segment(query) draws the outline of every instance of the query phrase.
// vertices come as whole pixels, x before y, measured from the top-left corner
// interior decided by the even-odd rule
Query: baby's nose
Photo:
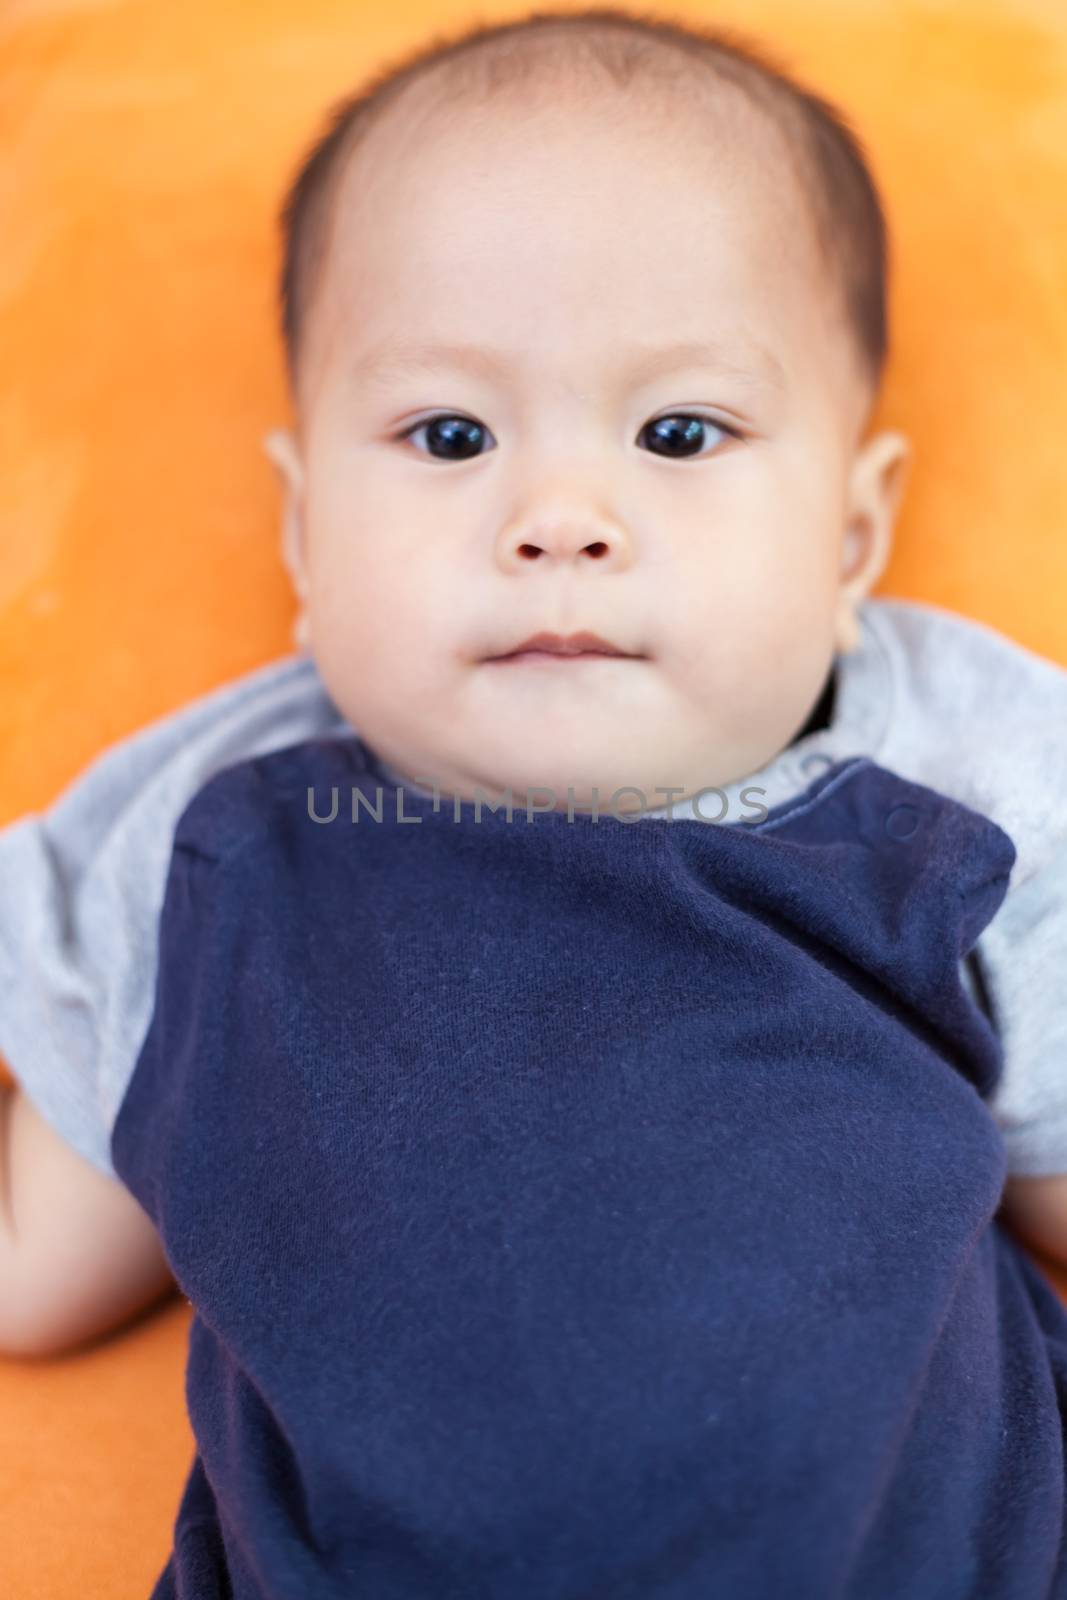
[[[503,530],[497,543],[497,559],[505,570],[514,571],[538,562],[592,565],[615,571],[631,564],[633,557],[631,540],[626,531],[611,519],[560,514],[511,524]]]

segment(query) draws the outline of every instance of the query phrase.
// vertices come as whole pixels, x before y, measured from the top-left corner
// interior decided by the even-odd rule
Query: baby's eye
[[[426,429],[428,453],[438,460],[464,460],[480,454],[483,441],[493,436],[478,421],[455,414],[439,413],[404,430],[394,437],[406,441]],[[738,430],[722,422],[694,413],[670,413],[644,424],[638,435],[639,440],[647,433],[654,442],[652,452],[671,458],[690,458],[700,454],[707,429],[736,438],[741,437]]]
[[[699,455],[708,427],[718,433],[739,439],[739,431],[722,422],[697,413],[670,413],[654,419],[642,427],[638,438],[647,433],[655,443],[652,453],[674,458],[687,458]]]
[[[464,460],[480,453],[480,444],[489,432],[478,422],[458,415],[441,413],[411,426],[397,435],[397,439],[406,440],[425,429],[428,433],[430,442],[430,453],[443,460]],[[439,455],[435,450],[435,445],[440,447]]]

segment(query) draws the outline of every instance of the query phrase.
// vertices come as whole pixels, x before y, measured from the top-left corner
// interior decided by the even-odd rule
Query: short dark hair
[[[397,97],[413,83],[444,71],[451,98],[470,92],[488,96],[545,68],[545,52],[557,47],[563,55],[548,59],[605,73],[620,87],[672,70],[734,86],[766,113],[784,135],[812,215],[816,239],[841,302],[872,396],[879,389],[887,353],[888,232],[879,193],[859,137],[832,103],[801,85],[767,49],[732,29],[703,27],[610,6],[562,13],[539,11],[500,25],[478,26],[451,39],[437,38],[379,70],[363,87],[328,109],[325,130],[309,150],[286,191],[279,218],[282,241],[280,316],[288,380],[295,396],[303,332],[329,245],[336,192],[354,150]]]

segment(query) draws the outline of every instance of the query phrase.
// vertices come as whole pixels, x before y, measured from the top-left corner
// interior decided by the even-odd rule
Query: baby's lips
[[[596,655],[639,659],[644,653],[631,651],[591,631],[583,630],[566,635],[545,631],[538,632],[519,642],[489,656],[488,660],[505,660],[517,656],[531,654],[568,657]]]

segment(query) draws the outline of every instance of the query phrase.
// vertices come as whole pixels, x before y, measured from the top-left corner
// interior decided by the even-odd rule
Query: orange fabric
[[[259,442],[269,427],[290,421],[275,323],[276,209],[283,185],[327,105],[395,51],[468,22],[471,12],[446,0],[408,0],[398,8],[345,0],[6,0],[0,20],[0,640],[0,823],[46,804],[102,748],[150,719],[290,648],[291,601],[281,561],[278,486]],[[1067,237],[1060,223],[1067,135],[1067,16],[1058,0],[783,0],[738,0],[712,8],[716,19],[750,30],[844,108],[867,143],[888,205],[897,259],[891,298],[895,348],[877,424],[902,428],[917,446],[894,556],[878,592],[929,600],[981,619],[1067,665],[1067,453],[1063,451],[1067,318]],[[163,1562],[192,1446],[182,1394],[188,1306],[177,1297],[124,1332],[74,1356],[34,1364],[0,1360],[0,1592],[22,1600],[143,1599]],[[668,14],[709,19],[704,0],[677,0]],[[499,20],[521,9],[489,5],[478,14]]]

